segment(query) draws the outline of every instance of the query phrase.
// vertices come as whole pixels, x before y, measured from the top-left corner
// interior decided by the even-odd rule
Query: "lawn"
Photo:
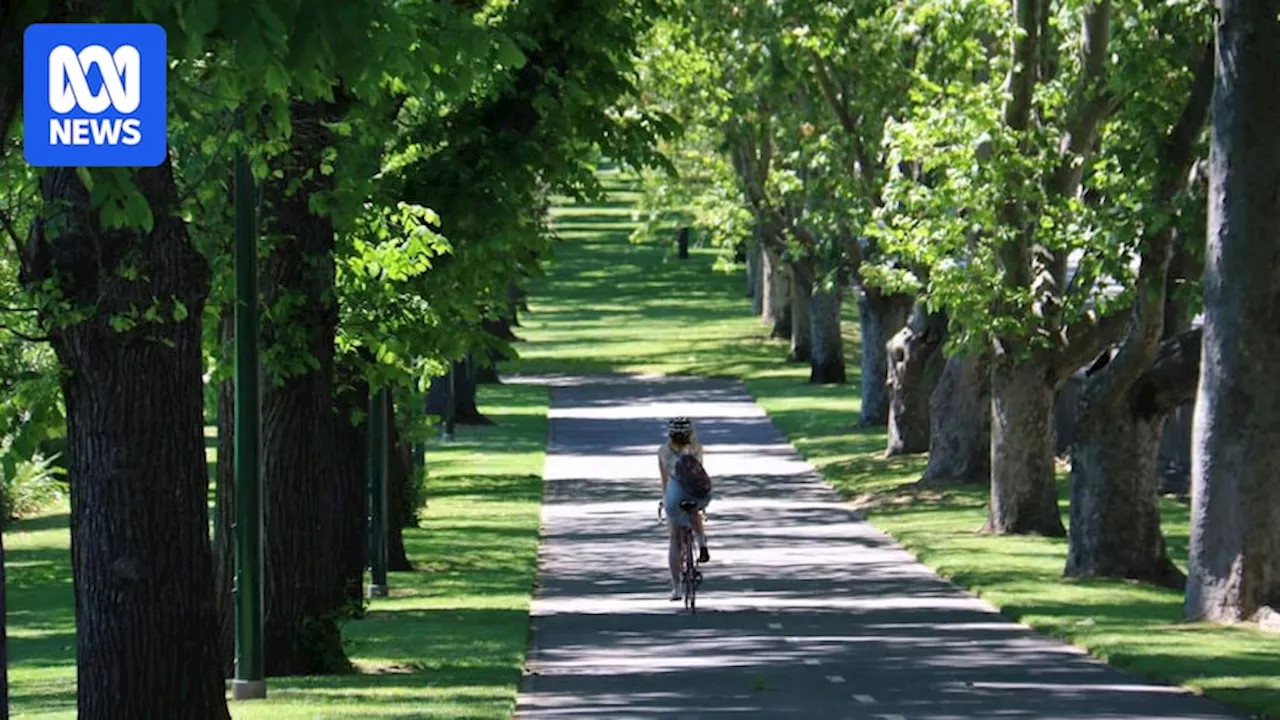
[[[406,547],[419,572],[389,573],[390,598],[372,600],[366,618],[348,622],[343,628],[348,651],[360,674],[336,677],[270,678],[268,700],[232,703],[233,719],[310,720],[347,717],[376,718],[507,719],[512,714],[525,656],[529,603],[534,581],[546,429],[547,393],[543,386],[483,386],[479,408],[499,424],[494,427],[458,427],[456,442],[428,447],[429,501],[421,528],[405,530]],[[5,535],[8,573],[10,688],[13,717],[75,718],[74,630],[65,507],[16,524]]]
[[[846,498],[863,506],[875,526],[887,531],[943,576],[980,594],[1007,615],[1076,644],[1109,661],[1157,680],[1179,683],[1245,709],[1280,716],[1280,640],[1253,629],[1180,624],[1180,593],[1123,582],[1070,582],[1061,577],[1066,555],[1066,540],[982,536],[977,533],[985,517],[986,489],[974,487],[929,494],[914,493],[908,485],[922,473],[923,457],[884,459],[885,430],[859,428],[857,308],[847,302],[844,334],[850,384],[840,387],[807,385],[807,367],[786,363],[786,344],[767,338],[767,330],[751,312],[742,272],[714,271],[715,250],[694,247],[689,260],[677,260],[673,243],[633,245],[626,238],[635,224],[629,202],[635,200],[634,184],[615,171],[601,174],[613,197],[606,205],[575,205],[562,200],[554,211],[554,226],[563,240],[531,295],[529,312],[522,318],[520,358],[503,369],[507,372],[614,372],[711,375],[739,377],[779,428]],[[1185,565],[1188,540],[1187,507],[1168,500],[1163,520],[1172,555]]]

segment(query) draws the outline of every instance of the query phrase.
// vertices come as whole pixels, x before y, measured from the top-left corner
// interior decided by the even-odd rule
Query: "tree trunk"
[[[331,218],[311,214],[309,197],[328,191],[332,181],[318,169],[323,149],[333,138],[320,122],[334,114],[331,105],[295,103],[293,110],[293,147],[278,161],[284,176],[266,181],[263,231],[274,246],[261,265],[260,284],[263,306],[277,311],[264,313],[262,329],[265,362],[261,401],[261,444],[264,497],[264,644],[268,676],[339,673],[350,671],[337,623],[346,603],[341,567],[333,560],[340,549],[339,520],[343,511],[334,451],[334,345],[338,315],[335,301],[334,229]],[[313,362],[283,364],[300,357]]]
[[[1191,545],[1185,614],[1189,619],[1232,622],[1250,619],[1268,607],[1280,605],[1280,455],[1280,379],[1273,369],[1280,350],[1280,200],[1275,191],[1280,169],[1280,133],[1276,133],[1280,105],[1280,1],[1218,0],[1217,51],[1212,117],[1208,235],[1204,281],[1204,340],[1193,436],[1193,489]]]
[[[1189,401],[1178,407],[1167,418],[1160,445],[1158,469],[1160,486],[1158,491],[1163,495],[1174,495],[1184,502],[1190,498],[1192,425],[1195,399],[1193,395]],[[1179,241],[1175,246],[1168,273],[1169,283],[1179,280],[1193,280],[1201,278],[1204,272],[1203,263],[1193,253],[1191,242]],[[1172,337],[1190,328],[1193,317],[1189,301],[1179,294],[1170,291],[1166,298],[1163,326],[1164,339]]]
[[[991,364],[991,497],[987,530],[998,534],[1036,534],[1061,538],[1065,533],[1058,506],[1052,421],[1055,390],[1048,381],[1049,370],[1043,361],[1031,359],[1018,363],[1006,353],[994,357]]]
[[[947,317],[940,313],[928,313],[922,303],[916,302],[908,325],[893,336],[888,345],[888,380],[890,396],[890,408],[886,457],[927,452],[930,448],[930,399],[942,373],[946,360],[941,351],[946,335]]]
[[[1168,557],[1161,529],[1158,486],[1158,451],[1165,421],[1171,409],[1194,395],[1198,367],[1200,336],[1196,331],[1163,342],[1150,368],[1118,398],[1093,398],[1078,422],[1072,451],[1070,529],[1066,575],[1072,577],[1106,577],[1135,580],[1181,589],[1186,578]]]
[[[838,285],[830,290],[816,286],[810,294],[812,347],[809,382],[815,384],[843,384],[847,382],[842,331],[842,308],[843,290]]]
[[[751,313],[760,316],[764,316],[764,290],[765,284],[764,280],[765,270],[763,242],[758,231],[755,235],[755,241],[751,247],[751,279]]]
[[[88,310],[87,316],[52,330],[51,342],[64,372],[61,383],[67,414],[67,466],[71,489],[71,548],[75,602],[78,717],[84,720],[163,717],[229,720],[218,646],[204,442],[202,320],[210,270],[174,209],[178,199],[170,162],[131,173],[155,220],[150,232],[102,229],[88,192],[72,168],[51,168],[40,178],[44,205],[56,214],[57,234],[38,220],[24,256],[22,279],[35,293],[44,281],[55,282],[66,300]],[[159,302],[160,319],[117,331],[110,319]]]
[[[4,559],[5,552],[3,541],[3,533],[6,528],[6,518],[0,516],[0,720],[9,720],[9,685],[7,671],[7,595],[6,591],[7,575]]]
[[[219,651],[225,677],[232,677],[234,670],[234,607],[235,553],[234,528],[235,506],[234,424],[235,384],[233,376],[221,381],[218,390],[216,483],[214,545],[215,593],[218,621]],[[231,359],[234,339],[234,315],[229,304],[222,312],[220,334],[224,358]]]
[[[390,516],[387,520],[388,544],[388,571],[411,571],[415,569],[408,559],[403,537],[403,529],[408,525],[407,501],[409,493],[408,488],[412,471],[408,449],[403,443],[396,425],[394,402],[388,402],[387,418],[389,457],[387,458],[389,491],[388,502]]]
[[[985,484],[990,483],[991,433],[990,363],[986,353],[965,357],[955,357],[947,359],[939,380],[929,399],[930,438],[928,464],[920,483],[926,485]]]
[[[1055,455],[1059,457],[1068,457],[1077,434],[1079,396],[1085,382],[1084,374],[1078,372],[1070,377],[1055,396],[1053,415],[1054,449]]]
[[[887,342],[905,325],[913,303],[912,296],[898,294],[884,295],[876,288],[864,289],[860,292],[859,305],[861,348],[861,424],[869,426],[887,425],[889,414],[888,369]]]
[[[689,257],[690,228],[686,227],[681,227],[678,232],[677,238],[678,254],[678,258],[682,260],[690,258]]]
[[[338,362],[335,404],[335,469],[342,494],[341,507],[346,508],[339,516],[340,549],[335,557],[341,573],[345,600],[353,615],[362,614],[364,605],[364,573],[368,563],[367,550],[367,481],[368,437],[367,413],[369,406],[369,386],[353,356],[342,356]]]
[[[502,384],[498,371],[498,363],[505,357],[498,349],[487,352],[484,362],[475,362],[476,384]],[[511,331],[508,321],[504,319],[492,319],[483,321],[485,331],[496,338],[509,342],[513,342],[518,339]]]
[[[1155,459],[1165,416],[1138,417],[1123,405],[1102,410],[1079,425],[1072,457],[1069,549],[1065,573],[1068,577],[1106,577],[1139,580],[1178,588],[1186,579],[1168,557],[1160,525]]]
[[[813,266],[811,260],[789,262],[792,283],[791,322],[791,347],[787,362],[808,363],[812,357],[813,331],[810,300],[813,289]]]
[[[777,339],[789,339],[792,333],[791,322],[791,283],[784,263],[778,251],[766,244],[762,257],[763,306],[764,310],[762,317],[764,323],[771,326],[770,337]]]
[[[477,385],[471,368],[470,355],[466,358],[453,363],[455,378],[455,420],[458,424],[475,425],[494,425],[493,421],[479,412],[476,402]],[[429,389],[426,405],[426,413],[443,417],[446,405],[449,378],[447,374],[433,379]]]
[[[753,236],[747,243],[746,251],[745,296],[753,299],[753,313],[759,314],[757,299],[759,295],[757,282],[759,266],[759,257],[757,241]]]
[[[1166,421],[1159,448],[1157,471],[1159,475],[1159,493],[1163,495],[1174,495],[1183,500],[1188,499],[1190,494],[1192,424],[1194,408],[1194,401],[1176,408],[1169,416]]]
[[[508,308],[508,327],[520,327],[519,312],[527,309],[525,301],[527,294],[518,280],[513,280],[508,283],[507,294]],[[511,342],[518,342],[524,340],[512,333]]]

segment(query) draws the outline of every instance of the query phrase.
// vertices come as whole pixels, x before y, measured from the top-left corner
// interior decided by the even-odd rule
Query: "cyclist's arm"
[[[660,473],[662,493],[665,497],[665,493],[668,481],[668,475],[666,466],[660,454],[658,460],[659,469]]]

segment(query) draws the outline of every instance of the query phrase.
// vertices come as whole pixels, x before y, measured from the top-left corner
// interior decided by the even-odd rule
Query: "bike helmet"
[[[691,420],[687,417],[676,417],[669,420],[667,429],[669,437],[681,439],[686,439],[691,436],[693,427]]]

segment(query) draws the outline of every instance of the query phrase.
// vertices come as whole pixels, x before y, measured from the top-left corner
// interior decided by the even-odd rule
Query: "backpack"
[[[701,462],[693,454],[683,454],[676,462],[674,475],[675,479],[688,495],[696,499],[704,499],[711,493],[712,483]]]

